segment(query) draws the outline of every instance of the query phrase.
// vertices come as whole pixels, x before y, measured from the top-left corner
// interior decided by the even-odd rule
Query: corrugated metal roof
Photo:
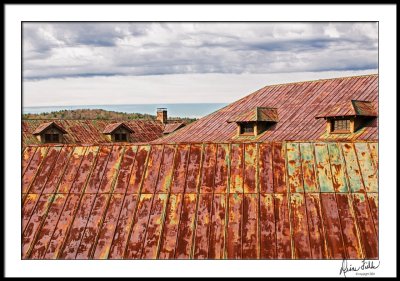
[[[267,142],[263,143],[203,143],[152,145],[50,146],[29,146],[23,151],[22,170],[22,259],[255,259],[378,259],[378,144],[374,142],[339,143],[335,142]]]
[[[278,116],[277,109],[275,108],[260,107],[256,107],[252,109],[245,112],[232,117],[228,122],[242,122],[261,121],[279,122]]]
[[[62,127],[55,122],[54,121],[52,122],[48,122],[40,124],[32,134],[35,135],[36,135],[40,134],[46,130],[51,127],[55,127],[56,128],[60,131],[65,134],[68,133]]]
[[[345,116],[361,116],[374,117],[378,116],[376,110],[375,110],[372,102],[368,101],[348,100],[350,101],[344,101],[340,102],[316,116],[316,118],[338,117]]]
[[[67,133],[64,136],[64,142],[68,144],[99,144],[112,142],[103,134],[104,129],[109,125],[121,122],[124,122],[133,132],[130,136],[131,142],[138,143],[149,142],[163,136],[164,125],[161,122],[149,120],[90,120],[60,120],[55,121],[55,123],[65,129]],[[49,123],[49,120],[35,120],[31,119],[29,120],[22,120],[22,141],[23,147],[30,145],[41,145],[40,141],[33,135],[34,131],[43,124]]]
[[[134,133],[134,131],[127,125],[123,122],[116,122],[118,123],[113,123],[108,125],[104,128],[103,133],[107,134],[111,134],[112,133],[117,129],[122,126],[123,127],[131,133]]]
[[[249,111],[257,107],[270,107],[278,109],[279,121],[276,125],[258,136],[255,140],[261,142],[265,141],[314,140],[378,140],[378,126],[376,122],[365,127],[353,134],[343,135],[345,134],[326,135],[326,120],[314,118],[321,113],[344,101],[359,100],[372,101],[374,108],[378,108],[378,74],[361,76],[349,77],[293,83],[267,86],[215,112],[192,123],[177,132],[155,141],[153,143],[207,142],[229,142],[233,140],[237,132],[237,124],[226,122],[241,112]]]
[[[185,126],[185,123],[181,122],[178,122],[174,123],[169,123],[165,124],[164,132],[162,133],[166,134],[169,134]]]

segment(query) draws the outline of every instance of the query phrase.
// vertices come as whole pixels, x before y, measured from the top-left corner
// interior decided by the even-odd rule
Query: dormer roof
[[[43,123],[38,126],[33,133],[33,135],[37,135],[41,134],[50,128],[53,127],[57,129],[64,134],[67,134],[67,130],[66,132],[61,126],[57,124],[53,121],[54,122],[49,122]]]

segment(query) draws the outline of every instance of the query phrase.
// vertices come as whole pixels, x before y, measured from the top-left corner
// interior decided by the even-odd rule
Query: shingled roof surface
[[[326,120],[314,118],[320,113],[326,111],[340,103],[354,100],[371,101],[374,107],[378,109],[378,74],[370,75],[311,81],[267,86],[217,111],[190,124],[184,128],[153,143],[208,142],[228,142],[234,140],[237,130],[236,124],[227,122],[239,114],[260,107],[266,107],[277,108],[279,119],[278,123],[253,140],[258,141],[311,140],[378,140],[378,124],[374,122],[352,134],[340,134],[330,135],[326,133]]]
[[[22,259],[364,259],[378,259],[378,146],[376,142],[267,142],[263,143],[205,143],[156,145],[46,146],[29,146],[22,152]]]
[[[123,121],[133,132],[130,136],[131,141],[137,143],[149,142],[163,136],[164,124],[158,121],[148,120],[126,120],[122,121],[114,120],[50,120],[63,128],[68,133],[64,135],[64,142],[68,144],[99,144],[112,142],[102,133],[107,126],[113,126]],[[32,134],[36,129],[46,123],[49,123],[49,120],[36,120],[30,119],[28,120],[22,120],[22,137],[23,147],[30,145],[41,145],[40,141]]]

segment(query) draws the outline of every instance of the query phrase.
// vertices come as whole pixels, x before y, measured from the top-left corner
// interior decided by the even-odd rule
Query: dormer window
[[[103,134],[105,134],[108,140],[112,142],[128,142],[130,139],[130,134],[134,133],[134,131],[128,127],[125,123],[121,122],[117,123],[115,123],[107,125],[105,129],[103,130]]]
[[[327,128],[327,132],[330,134],[346,134],[353,133],[357,131],[362,128],[372,120],[376,119],[377,115],[373,106],[372,102],[366,101],[352,100],[350,101],[340,102],[319,115],[315,118],[323,118],[326,120]]]
[[[239,114],[239,115],[235,116],[228,120],[228,123],[235,122],[237,125],[237,134],[240,138],[240,136],[257,136],[261,134],[274,125],[278,122],[278,116],[276,108],[261,107],[256,107],[252,109]]]
[[[39,125],[33,133],[33,135],[35,135],[37,139],[43,143],[63,143],[63,135],[68,133],[61,127],[54,122],[48,122],[40,125]]]

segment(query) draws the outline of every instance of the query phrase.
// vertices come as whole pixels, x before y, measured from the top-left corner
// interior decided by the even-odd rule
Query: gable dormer
[[[235,122],[237,125],[237,136],[256,136],[261,134],[266,131],[270,127],[278,122],[278,113],[276,108],[262,107],[256,107],[241,113],[233,117],[226,122],[230,123]]]
[[[105,134],[109,141],[114,142],[129,142],[130,140],[130,134],[134,133],[134,131],[128,127],[125,123],[121,122],[117,122],[119,123],[115,123],[107,125],[103,131],[103,134]]]
[[[33,133],[33,135],[35,135],[37,139],[43,143],[63,143],[64,135],[68,133],[59,125],[54,122],[45,122],[47,123],[43,123],[37,127]]]
[[[374,107],[372,102],[368,101],[354,100],[346,101],[340,102],[333,106],[329,108],[314,118],[316,119],[323,118],[326,120],[327,133],[332,134],[346,134],[353,133],[364,127],[372,121],[376,119],[378,115]]]

